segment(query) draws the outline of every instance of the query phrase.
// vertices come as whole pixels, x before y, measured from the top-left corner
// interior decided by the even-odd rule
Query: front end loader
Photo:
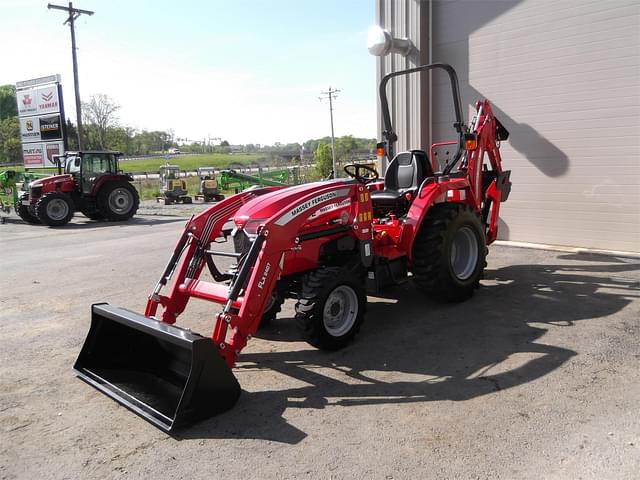
[[[93,304],[90,330],[74,367],[79,377],[167,432],[230,409],[240,396],[240,387],[231,370],[241,352],[255,332],[275,317],[286,297],[296,299],[296,322],[302,338],[318,349],[338,350],[353,340],[365,318],[366,294],[412,278],[421,292],[437,300],[447,302],[467,300],[478,286],[485,266],[486,247],[497,237],[499,207],[510,191],[509,171],[503,171],[498,143],[509,135],[496,118],[487,100],[476,102],[476,116],[469,126],[464,121],[455,71],[446,64],[434,64],[385,75],[380,88],[384,127],[384,149],[391,162],[382,181],[373,167],[354,164],[345,166],[346,178],[289,187],[254,187],[223,200],[188,221],[166,267],[150,295],[143,315],[106,304]],[[449,75],[453,94],[456,140],[450,141],[457,150],[443,166],[421,149],[392,154],[396,138],[388,110],[385,85],[396,76],[442,69]],[[175,324],[192,297],[216,304],[212,335],[202,336]],[[236,262],[226,270],[219,267],[221,256]],[[233,240],[233,249],[220,249],[219,243]]]

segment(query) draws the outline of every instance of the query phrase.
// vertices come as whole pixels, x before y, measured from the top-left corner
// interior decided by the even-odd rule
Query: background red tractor
[[[487,246],[497,238],[499,204],[507,198],[510,189],[509,172],[502,169],[498,142],[508,137],[485,99],[476,103],[475,117],[469,126],[464,121],[455,71],[449,65],[434,64],[385,75],[379,89],[385,130],[383,146],[391,161],[382,182],[372,167],[354,164],[345,166],[346,178],[289,187],[253,188],[225,199],[189,220],[163,274],[149,297],[144,315],[106,304],[93,305],[91,329],[73,369],[84,380],[166,431],[229,409],[237,400],[241,390],[231,370],[240,353],[260,325],[276,316],[285,297],[296,299],[296,321],[303,338],[317,348],[334,351],[350,343],[364,322],[368,290],[374,292],[413,277],[421,292],[441,301],[460,301],[469,298],[478,286],[486,263]],[[396,137],[391,123],[386,96],[386,83],[396,76],[434,69],[445,70],[451,82],[455,117],[456,151],[442,167],[422,149],[392,154]],[[210,339],[174,325],[192,297],[218,304],[214,327]],[[223,273],[215,263],[220,256],[235,259],[236,264]],[[235,253],[218,246],[232,235]],[[206,268],[211,279],[201,277]]]
[[[86,216],[95,220],[103,219],[115,221],[123,221],[132,218],[137,211],[139,203],[139,194],[130,182],[134,179],[129,175],[123,174],[119,169],[118,160],[122,153],[109,151],[85,151],[83,152],[68,152],[62,156],[58,156],[58,175],[36,180],[30,183],[28,191],[19,198],[16,207],[18,215],[24,220],[30,223],[40,223],[50,226],[61,226],[69,222],[77,210]]]

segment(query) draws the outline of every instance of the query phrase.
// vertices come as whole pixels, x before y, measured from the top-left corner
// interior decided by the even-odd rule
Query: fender
[[[132,178],[128,175],[123,175],[103,174],[98,176],[98,177],[95,181],[91,191],[90,195],[96,197],[104,184],[108,182],[120,180],[130,182]]]
[[[467,204],[471,196],[471,190],[469,182],[467,178],[458,178],[450,179],[442,183],[438,181],[433,176],[424,180],[418,191],[418,193],[410,208],[403,226],[402,233],[399,243],[400,248],[407,253],[407,257],[411,262],[413,244],[417,233],[422,225],[423,221],[430,209],[434,204],[441,203],[451,200],[460,201]]]

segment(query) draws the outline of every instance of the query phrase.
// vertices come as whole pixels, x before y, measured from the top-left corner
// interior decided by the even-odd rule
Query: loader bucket
[[[218,352],[210,339],[180,328],[151,319],[125,309],[104,304],[92,305],[92,318],[90,330],[74,367],[75,371],[80,378],[125,406],[163,430],[167,432],[226,411],[234,405],[240,395],[240,387],[235,377]]]

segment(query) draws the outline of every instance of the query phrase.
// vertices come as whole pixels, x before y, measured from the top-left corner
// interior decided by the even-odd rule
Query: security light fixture
[[[390,53],[397,53],[405,57],[409,55],[415,47],[412,41],[407,38],[395,38],[386,30],[377,25],[369,27],[367,45],[370,53],[375,56],[384,56]]]

